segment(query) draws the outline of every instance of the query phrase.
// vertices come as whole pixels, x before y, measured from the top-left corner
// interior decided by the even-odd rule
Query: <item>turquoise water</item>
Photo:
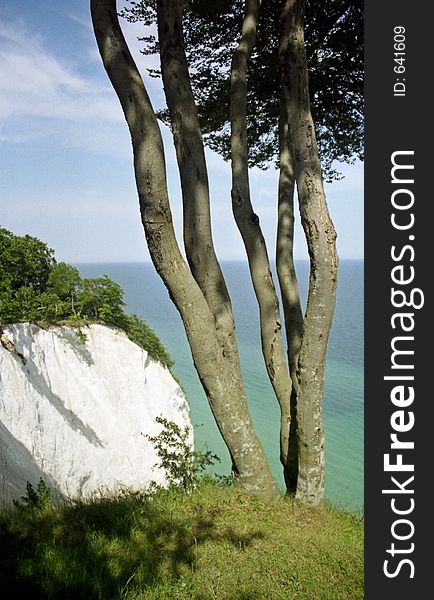
[[[356,510],[363,506],[363,261],[341,261],[336,311],[330,341],[326,374],[324,409],[326,437],[326,498],[335,505]],[[213,420],[194,367],[180,318],[152,265],[145,263],[78,264],[82,276],[93,277],[107,274],[124,288],[128,311],[141,315],[157,333],[176,362],[173,370],[181,381],[189,401],[197,446],[202,449],[206,445],[223,460],[214,471],[227,475],[230,465],[229,458]],[[222,264],[232,300],[237,326],[237,333],[243,372],[252,418],[279,486],[284,489],[279,459],[278,439],[279,419],[278,407],[267,377],[260,348],[257,304],[253,294],[247,264],[242,262],[228,262]],[[307,261],[299,261],[296,266],[303,300],[305,300],[309,266]]]

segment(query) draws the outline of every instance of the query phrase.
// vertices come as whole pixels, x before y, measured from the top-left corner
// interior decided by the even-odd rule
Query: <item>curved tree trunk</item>
[[[303,331],[303,318],[293,255],[294,225],[295,218],[294,211],[294,202],[295,180],[293,160],[290,141],[287,91],[284,85],[281,94],[279,122],[279,175],[278,198],[278,221],[276,245],[276,264],[282,300],[284,314],[289,368],[292,385],[290,404],[291,422],[287,463],[285,474],[286,483],[288,491],[296,492],[298,473],[297,395],[299,390],[298,375],[298,361]]]
[[[326,351],[335,306],[338,262],[336,251],[336,234],[326,204],[322,176],[309,100],[308,75],[304,41],[304,0],[285,0],[282,12],[282,32],[280,49],[283,86],[287,99],[288,123],[295,178],[297,183],[301,219],[307,242],[311,265],[310,274],[308,301],[298,362],[299,387],[297,401],[297,427],[299,451],[299,467],[296,497],[307,503],[318,504],[323,500],[324,486],[325,456],[322,407]]]
[[[116,0],[90,0],[94,31],[105,68],[120,101],[131,134],[134,159],[134,167],[142,220],[151,258],[182,318],[192,353],[193,360],[219,428],[228,447],[240,484],[250,491],[266,499],[272,499],[278,496],[265,456],[253,429],[242,387],[241,378],[228,368],[217,333],[214,315],[199,286],[181,256],[174,233],[168,197],[163,143],[155,114],[139,73],[128,49],[118,22],[116,10]]]
[[[215,319],[217,336],[231,381],[238,381],[238,396],[246,402],[242,381],[240,363],[235,333],[235,326],[230,299],[224,278],[215,253],[211,229],[209,189],[208,178],[203,141],[196,106],[194,100],[184,47],[181,7],[178,0],[157,0],[157,14],[162,77],[170,118],[182,189],[184,241],[187,259],[194,277],[202,292]]]
[[[272,276],[266,246],[257,215],[254,213],[250,197],[248,166],[248,152],[246,122],[247,110],[247,74],[248,62],[255,44],[257,22],[260,0],[247,0],[240,41],[233,55],[231,69],[231,153],[232,179],[232,204],[235,220],[242,237],[247,254],[252,281],[259,307],[262,351],[268,375],[279,403],[281,415],[280,434],[280,458],[284,471],[285,481],[289,480],[288,463],[289,438],[291,415],[290,410],[291,384],[282,339],[282,330],[279,303]]]
[[[184,47],[182,28],[182,16],[179,0],[157,0],[157,12],[161,67],[164,89],[170,116],[170,120],[181,183],[183,206],[184,243],[187,257],[192,273],[203,293],[216,319],[221,320],[225,330],[234,328],[230,299],[221,269],[215,254],[211,230],[209,186],[203,141],[196,106],[194,100]]]

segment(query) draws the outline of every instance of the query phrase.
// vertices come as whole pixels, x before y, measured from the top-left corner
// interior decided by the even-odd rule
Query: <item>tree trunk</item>
[[[275,499],[278,495],[265,456],[253,429],[240,377],[235,377],[234,370],[229,371],[216,330],[216,322],[212,311],[199,286],[182,258],[174,233],[168,197],[164,151],[160,130],[150,101],[138,71],[121,32],[116,11],[116,0],[90,0],[94,31],[104,66],[120,101],[131,134],[134,159],[134,167],[142,221],[151,257],[154,264],[182,318],[196,368],[208,399],[210,406],[230,453],[239,483],[247,489],[265,499]]]
[[[157,13],[161,68],[164,89],[170,116],[170,120],[182,188],[184,241],[186,254],[192,273],[203,293],[216,319],[222,322],[226,335],[228,327],[232,331],[234,326],[230,300],[221,269],[215,254],[211,230],[209,188],[203,141],[189,75],[183,40],[181,7],[178,0],[157,0]]]
[[[336,234],[326,205],[322,176],[309,100],[308,75],[304,41],[304,0],[285,0],[282,12],[282,29],[280,50],[282,70],[283,91],[287,99],[288,123],[295,178],[297,184],[301,219],[307,242],[310,259],[310,273],[308,301],[298,362],[299,387],[297,401],[297,424],[299,455],[299,464],[296,497],[306,503],[318,504],[323,500],[324,488],[325,454],[322,409],[326,352],[335,304],[338,260],[336,250]]]
[[[298,375],[298,361],[303,331],[303,319],[293,255],[294,225],[295,218],[294,211],[294,202],[295,180],[293,160],[289,132],[288,99],[284,85],[281,94],[279,122],[279,175],[278,198],[278,221],[276,247],[276,265],[283,305],[289,369],[292,385],[290,404],[291,422],[287,463],[285,474],[286,485],[289,492],[295,493],[297,484],[298,470],[297,396],[299,390]]]
[[[288,457],[290,424],[291,416],[290,410],[291,384],[282,339],[282,331],[279,303],[272,276],[265,242],[257,215],[254,213],[251,201],[248,168],[248,152],[246,122],[247,108],[247,74],[248,62],[255,44],[257,22],[260,0],[247,0],[240,41],[233,55],[231,69],[231,153],[232,179],[232,204],[234,217],[245,246],[253,285],[259,307],[262,351],[268,375],[279,403],[281,416],[280,433],[280,458],[284,471],[285,480],[288,480]]]
[[[157,14],[162,77],[169,113],[181,182],[183,206],[183,222],[185,250],[192,274],[200,288],[215,319],[217,337],[231,380],[238,381],[238,396],[246,402],[242,381],[240,363],[235,333],[235,326],[230,299],[224,278],[215,253],[211,229],[209,189],[208,178],[203,141],[196,106],[194,100],[184,47],[181,9],[178,0],[157,0]]]

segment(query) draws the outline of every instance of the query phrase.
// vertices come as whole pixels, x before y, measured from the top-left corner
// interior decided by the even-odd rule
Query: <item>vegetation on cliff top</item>
[[[49,324],[69,323],[79,326],[88,322],[100,322],[118,327],[125,331],[130,339],[149,352],[151,356],[169,367],[173,365],[173,361],[156,334],[139,315],[125,313],[124,290],[106,275],[96,278],[81,278],[78,269],[68,264],[55,261],[54,251],[43,242],[29,235],[18,236],[4,228],[0,228],[0,325],[26,321]]]

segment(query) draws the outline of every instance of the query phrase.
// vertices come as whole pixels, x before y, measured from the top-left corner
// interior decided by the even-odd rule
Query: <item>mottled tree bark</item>
[[[232,179],[232,204],[235,220],[242,237],[248,259],[251,277],[259,308],[262,351],[268,375],[279,403],[281,416],[280,431],[280,459],[283,466],[285,479],[288,480],[289,475],[287,471],[288,463],[289,436],[291,415],[290,411],[291,381],[286,361],[282,338],[282,331],[279,303],[271,273],[267,249],[258,218],[253,209],[251,201],[248,168],[248,151],[246,121],[247,111],[247,74],[248,62],[254,47],[260,0],[247,0],[240,41],[233,54],[231,69],[231,153]]]
[[[240,373],[234,368],[228,369],[228,361],[224,354],[214,310],[182,258],[174,233],[168,195],[164,151],[161,135],[153,109],[142,80],[123,37],[117,17],[115,0],[90,0],[94,31],[104,66],[120,101],[131,135],[134,159],[134,167],[141,215],[148,246],[152,260],[182,318],[195,365],[220,431],[228,447],[239,483],[248,490],[266,499],[272,499],[278,496],[265,456],[254,431],[248,411]]]
[[[303,330],[303,319],[293,254],[294,226],[295,219],[294,208],[295,176],[289,132],[288,107],[287,89],[283,85],[280,102],[279,129],[279,174],[278,197],[278,220],[276,244],[276,265],[283,305],[289,369],[292,385],[290,404],[291,419],[287,465],[285,472],[285,479],[288,491],[294,493],[296,490],[298,474],[298,444],[297,421],[297,396],[299,388],[298,377],[298,360]]]
[[[208,178],[203,141],[196,106],[194,100],[184,47],[181,9],[178,0],[158,0],[157,5],[158,27],[162,78],[167,102],[182,187],[184,243],[187,257],[192,273],[206,300],[215,319],[217,336],[229,372],[234,371],[230,378],[241,382],[241,371],[231,303],[224,278],[215,253],[211,230],[210,204]],[[239,391],[240,398],[245,395],[241,384]]]
[[[170,120],[182,188],[183,210],[184,242],[187,258],[193,274],[217,320],[223,320],[225,329],[233,329],[231,305],[225,282],[215,254],[211,230],[209,188],[203,141],[190,81],[182,31],[182,18],[179,0],[157,0],[158,31],[160,48],[161,70],[165,94],[170,116]]]
[[[309,504],[318,504],[323,500],[324,486],[325,458],[322,407],[326,351],[335,305],[338,261],[335,242],[336,234],[327,207],[309,100],[308,75],[304,41],[304,0],[285,0],[283,4],[280,52],[282,69],[283,92],[286,97],[288,116],[288,129],[294,177],[297,183],[301,219],[307,242],[311,268],[310,272],[308,300],[298,361],[297,428],[299,458],[296,497]]]

